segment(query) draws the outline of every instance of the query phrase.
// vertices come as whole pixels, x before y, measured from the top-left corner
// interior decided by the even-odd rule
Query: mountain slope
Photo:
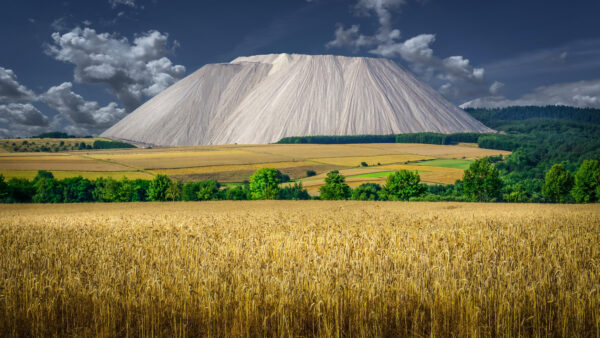
[[[427,131],[444,133],[465,132],[491,132],[491,130],[446,100],[437,92],[388,59],[320,55],[272,54],[238,58],[229,63],[206,65],[153,98],[102,134],[102,136],[156,145],[182,145],[271,143],[287,136],[381,134],[419,132]]]

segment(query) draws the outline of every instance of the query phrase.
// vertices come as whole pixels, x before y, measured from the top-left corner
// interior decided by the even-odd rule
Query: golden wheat
[[[600,206],[532,205],[436,203],[296,202],[238,202],[47,205],[0,205],[0,332],[6,336],[454,336],[598,336],[600,332]]]

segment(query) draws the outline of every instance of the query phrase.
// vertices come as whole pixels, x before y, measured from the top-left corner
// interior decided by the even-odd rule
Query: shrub
[[[575,175],[575,180],[574,187],[572,191],[573,196],[578,203],[591,203],[598,200],[598,191],[600,187],[600,166],[597,160],[584,160]]]
[[[403,200],[408,200],[412,197],[418,197],[424,195],[427,191],[427,186],[420,183],[420,177],[417,172],[413,172],[405,170],[401,170],[393,173],[387,177],[386,183],[382,190],[382,196],[385,199],[394,201]]]
[[[249,186],[250,190],[251,198],[257,200],[276,199],[279,189],[278,185],[280,182],[280,173],[278,170],[270,168],[263,168],[256,171],[251,177]]]
[[[380,199],[380,192],[382,188],[379,184],[373,183],[364,183],[354,189],[352,193],[352,200],[374,201]]]
[[[307,170],[306,172],[306,176],[309,177],[316,176],[317,172],[316,174],[316,171],[312,170]]]
[[[490,163],[487,157],[474,161],[464,173],[462,184],[463,193],[468,200],[473,201],[494,201],[499,197],[502,186],[502,182],[499,177],[499,172],[492,163]]]
[[[294,183],[293,185],[286,187],[280,189],[278,195],[278,199],[283,200],[308,200],[312,198],[304,188],[303,189],[302,183]]]
[[[320,195],[321,199],[326,200],[345,200],[351,197],[351,190],[349,186],[345,183],[345,177],[340,174],[338,170],[335,170],[328,173],[325,181],[325,185],[320,187]]]
[[[550,202],[559,202],[563,203],[568,201],[570,198],[570,192],[574,183],[574,177],[560,164],[554,164],[545,176],[545,181],[542,189],[542,193],[545,199]]]

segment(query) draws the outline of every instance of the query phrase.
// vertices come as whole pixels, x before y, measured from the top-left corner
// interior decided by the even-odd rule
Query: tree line
[[[368,143],[422,143],[427,144],[450,145],[457,144],[462,142],[471,143],[476,143],[480,136],[488,134],[476,133],[462,133],[444,134],[428,132],[420,133],[395,134],[383,135],[366,135],[310,136],[288,137],[283,138],[276,143],[283,144],[345,144]]]
[[[523,202],[525,192],[514,191],[508,194],[503,191],[505,183],[492,159],[485,157],[474,162],[465,170],[463,178],[452,185],[438,185],[428,186],[422,183],[417,172],[402,170],[391,173],[383,186],[376,183],[365,183],[353,189],[345,182],[345,177],[336,170],[329,172],[325,179],[325,184],[320,187],[320,196],[315,198],[310,196],[300,182],[281,187],[280,183],[289,181],[289,176],[283,174],[278,170],[270,168],[263,168],[256,171],[247,182],[232,186],[224,186],[215,180],[185,182],[173,180],[165,175],[156,175],[153,180],[99,178],[93,181],[82,177],[75,177],[58,180],[48,171],[40,171],[33,180],[14,178],[6,181],[0,173],[0,201],[10,203],[29,203],[126,202],[159,201],[255,200],[299,200],[318,199],[327,200],[414,201],[436,201]],[[597,160],[585,160],[573,176],[562,164],[556,164],[546,173],[542,189],[542,202],[569,203],[573,202],[582,203],[596,202],[600,200],[600,166]]]

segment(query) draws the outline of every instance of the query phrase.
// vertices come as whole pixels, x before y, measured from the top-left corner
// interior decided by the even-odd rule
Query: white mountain
[[[457,132],[494,132],[442,97],[439,93],[389,59],[323,55],[271,54],[237,58],[229,63],[206,65],[154,97],[102,134],[106,137],[162,146],[225,144],[258,144],[275,142],[286,136],[386,134],[422,132],[452,133]]]

